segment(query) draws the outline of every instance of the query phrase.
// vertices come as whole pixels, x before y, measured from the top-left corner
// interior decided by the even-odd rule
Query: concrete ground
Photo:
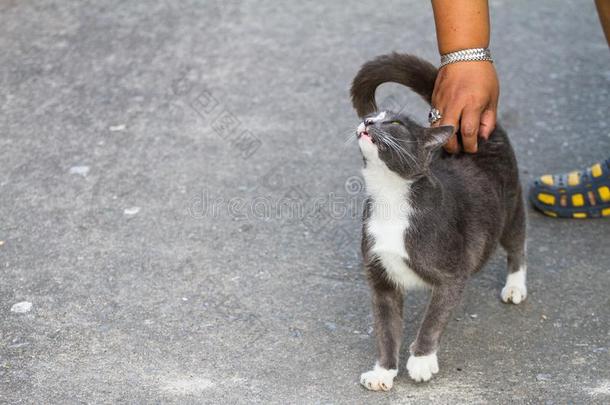
[[[435,39],[429,2],[414,0],[371,2],[188,1],[182,2],[69,1],[58,2],[0,0],[0,403],[8,403],[498,403],[610,403],[610,377],[608,220],[554,220],[529,212],[529,299],[519,307],[500,304],[499,295],[506,269],[501,252],[472,281],[447,330],[440,355],[441,372],[428,384],[414,384],[402,369],[391,393],[372,393],[359,386],[358,376],[372,365],[374,353],[369,295],[359,260],[360,158],[355,144],[343,143],[358,122],[347,97],[350,81],[362,62],[378,54],[403,49],[437,62]],[[500,118],[512,137],[525,184],[539,173],[571,170],[609,156],[609,55],[592,2],[493,0],[493,48],[502,84]],[[385,105],[405,107],[423,122],[427,110],[421,101],[398,86],[384,86],[378,95]],[[410,294],[406,303],[407,322],[401,360],[403,367],[427,298],[424,292]]]

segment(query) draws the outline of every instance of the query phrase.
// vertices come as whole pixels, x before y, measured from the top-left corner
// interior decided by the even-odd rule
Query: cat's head
[[[425,173],[432,156],[450,137],[453,131],[453,126],[443,126],[435,128],[428,128],[420,126],[404,114],[387,111],[381,111],[365,117],[362,123],[358,126],[357,131],[358,142],[366,165],[385,165],[392,171],[407,179],[411,179]]]

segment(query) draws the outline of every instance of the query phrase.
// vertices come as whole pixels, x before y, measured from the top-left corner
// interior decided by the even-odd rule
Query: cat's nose
[[[367,126],[372,125],[374,124],[374,120],[372,119],[366,119],[365,118],[364,123]]]

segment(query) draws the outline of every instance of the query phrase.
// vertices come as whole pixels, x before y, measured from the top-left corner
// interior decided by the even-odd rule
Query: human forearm
[[[607,42],[610,46],[610,2],[606,0],[596,0],[595,2],[597,7],[598,15],[604,31]]]
[[[488,5],[488,0],[432,0],[432,4],[436,28],[439,52],[443,54],[467,48],[489,47],[490,29]]]
[[[473,153],[477,151],[477,137],[488,139],[496,124],[496,114],[499,92],[499,85],[494,66],[490,61],[462,61],[446,65],[439,70],[432,98],[432,105],[441,112],[442,117],[432,125],[450,125],[460,131],[463,148],[467,152]],[[489,47],[490,28],[489,13],[487,0],[432,0],[436,27],[439,52],[443,54],[471,48],[485,48]],[[448,152],[456,152],[460,149],[457,136],[453,135],[444,147]]]

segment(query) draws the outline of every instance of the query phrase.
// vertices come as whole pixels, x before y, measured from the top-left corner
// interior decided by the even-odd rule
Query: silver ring
[[[443,117],[442,116],[441,112],[437,109],[433,107],[432,107],[429,113],[428,118],[429,123],[432,124],[441,119]]]

